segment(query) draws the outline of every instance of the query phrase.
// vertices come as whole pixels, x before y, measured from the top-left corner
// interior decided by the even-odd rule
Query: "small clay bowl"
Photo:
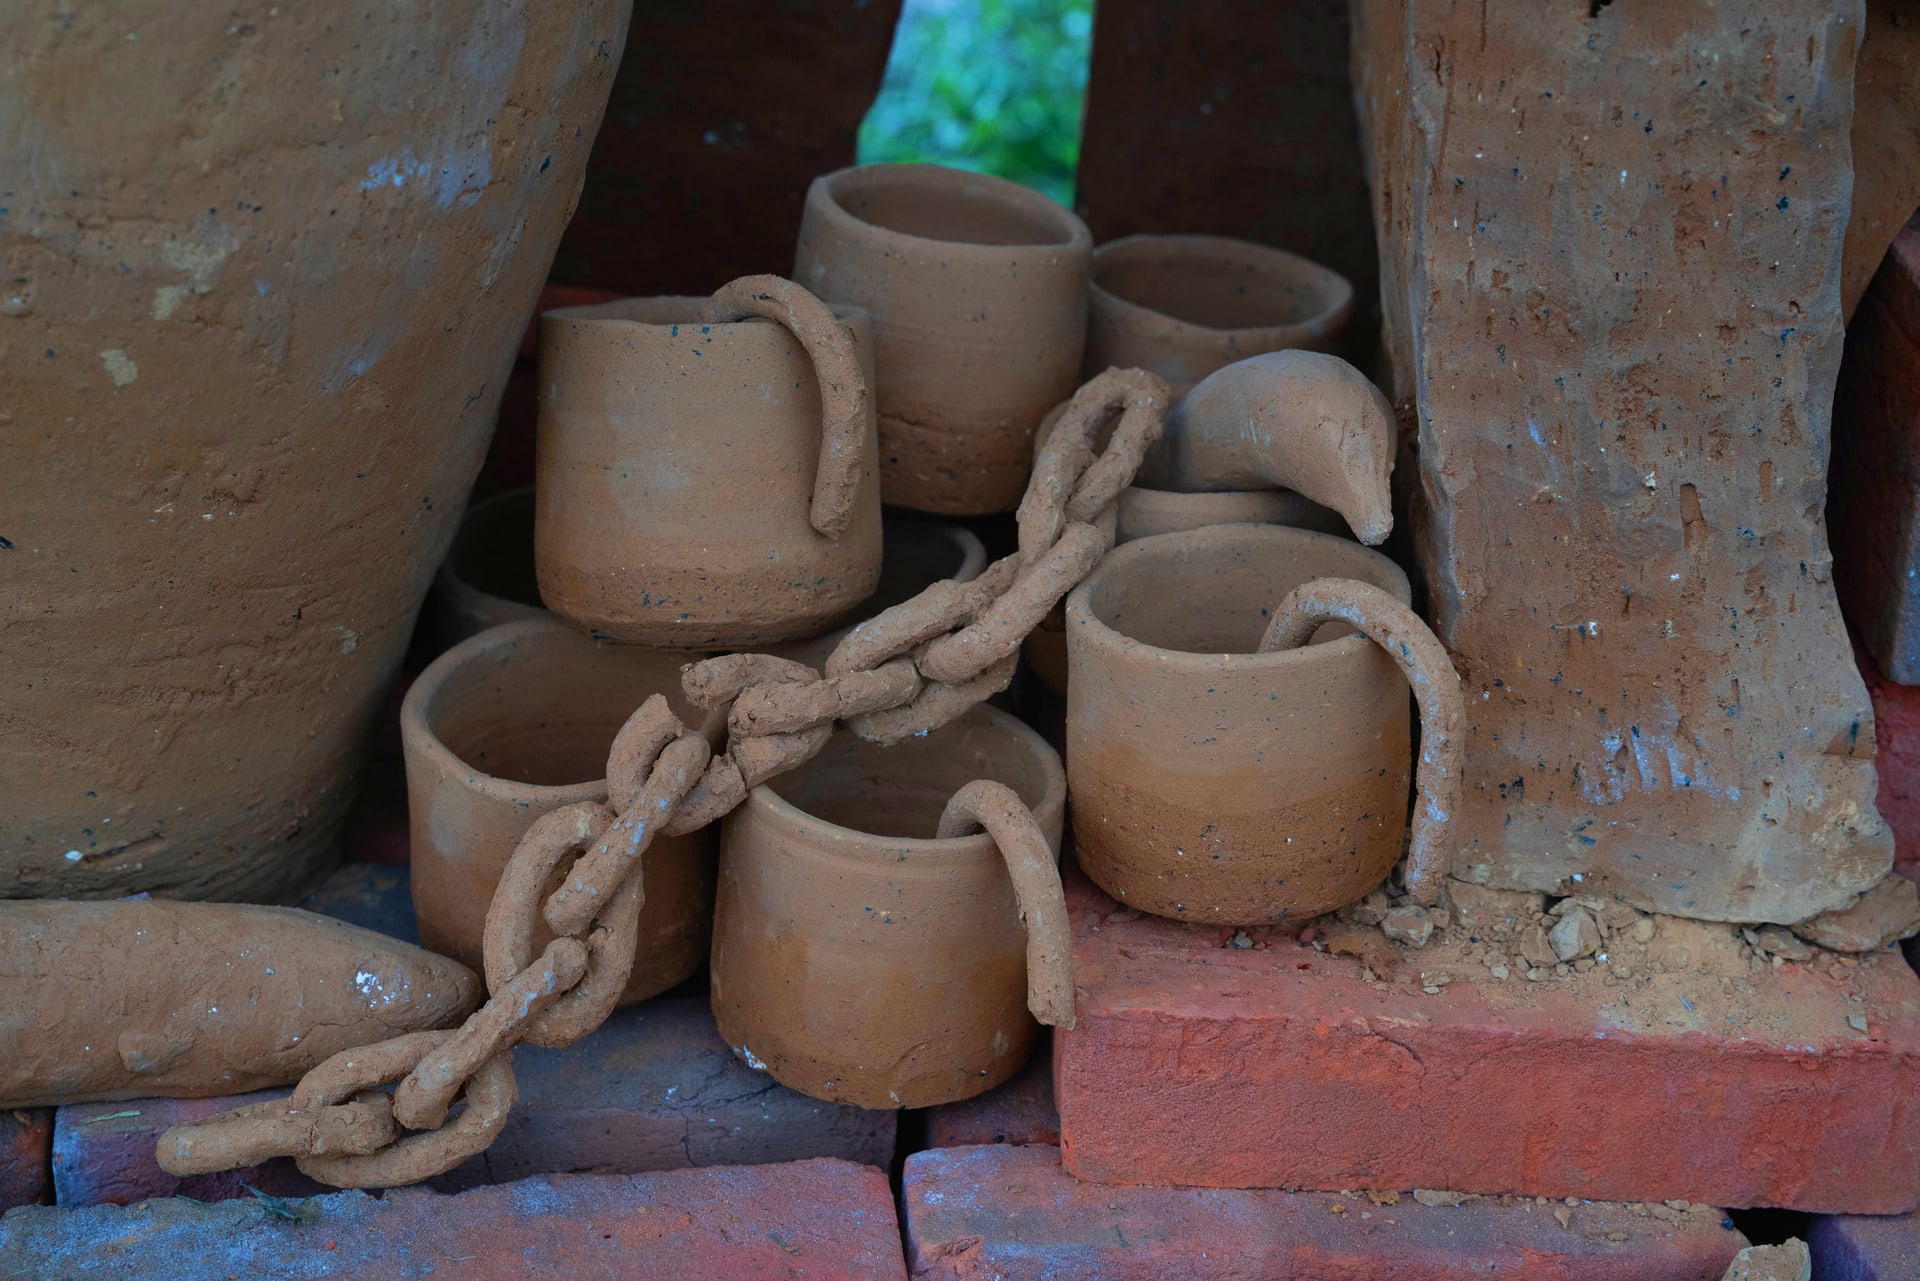
[[[534,488],[528,486],[502,492],[474,503],[465,515],[453,543],[437,574],[424,609],[422,626],[428,636],[426,654],[435,656],[472,636],[504,623],[549,616],[539,598],[534,565]]]
[[[847,168],[815,179],[807,192],[793,278],[823,299],[865,307],[872,318],[875,339],[882,495],[886,503],[935,514],[980,515],[1010,510],[1023,494],[1031,468],[1033,430],[1049,407],[1067,398],[1078,384],[1085,336],[1092,237],[1079,217],[1041,194],[1005,179],[928,164],[882,164]]]
[[[941,812],[954,791],[982,777],[1007,784],[1026,802],[1057,856],[1067,790],[1059,757],[1036,733],[1006,713],[982,704],[942,729],[883,748],[843,732],[809,763],[758,788],[724,823],[711,969],[712,1006],[722,1035],[748,1063],[814,1098],[872,1108],[919,1107],[971,1097],[1007,1079],[1026,1062],[1039,1028],[1027,1008],[1026,937],[1009,874],[995,843],[984,834],[934,840]]]
[[[1176,399],[1207,375],[1224,366],[1266,352],[1295,348],[1338,354],[1344,344],[1354,305],[1354,288],[1341,274],[1297,255],[1254,242],[1211,235],[1137,235],[1105,243],[1094,252],[1083,377],[1091,377],[1109,367],[1140,367],[1167,378]]]
[[[853,612],[863,621],[911,598],[935,582],[945,579],[968,583],[986,567],[986,551],[978,536],[962,526],[888,512],[883,517],[884,544],[879,586],[873,595]],[[820,670],[834,649],[856,624],[850,624],[815,637],[771,647],[769,651]]]
[[[422,945],[482,970],[482,931],[493,890],[522,834],[535,819],[566,804],[606,800],[605,764],[614,736],[631,713],[651,694],[664,693],[684,722],[698,726],[701,714],[681,694],[680,669],[689,655],[598,642],[547,617],[505,624],[464,641],[433,662],[407,691],[400,718],[408,786],[413,896]],[[645,893],[636,959],[623,1004],[672,988],[698,970],[708,945],[716,838],[710,829],[680,837],[657,837],[642,860]],[[543,948],[551,936],[541,924],[534,946]]]
[[[655,647],[694,650],[737,650],[813,635],[835,624],[875,590],[882,561],[879,482],[872,423],[865,428],[853,522],[836,538],[818,533],[809,518],[824,429],[819,377],[801,340],[781,325],[757,318],[725,323],[703,321],[706,298],[653,297],[551,311],[542,316],[535,556],[541,598],[554,613],[599,637]],[[873,332],[863,310],[835,306],[869,387],[873,384]]]
[[[1067,600],[1067,753],[1079,862],[1089,876],[1124,904],[1172,919],[1218,925],[1250,925],[1302,919],[1354,902],[1381,882],[1401,855],[1409,814],[1409,685],[1380,647],[1341,625],[1324,625],[1305,648],[1256,655],[1271,612],[1296,585],[1325,576],[1355,579],[1379,587],[1404,604],[1411,599],[1406,575],[1388,558],[1347,538],[1271,525],[1223,525],[1141,539],[1115,549]]]

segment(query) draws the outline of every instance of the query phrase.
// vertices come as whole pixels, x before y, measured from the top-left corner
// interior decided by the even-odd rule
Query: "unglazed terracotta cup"
[[[1293,348],[1336,353],[1344,346],[1354,303],[1354,290],[1343,275],[1299,256],[1255,242],[1210,235],[1137,235],[1105,243],[1094,252],[1083,377],[1090,377],[1109,367],[1140,367],[1167,378],[1176,399],[1215,370],[1260,353]]]
[[[697,725],[702,714],[683,699],[679,672],[688,655],[600,642],[548,618],[505,624],[473,637],[441,655],[411,686],[401,708],[401,728],[408,785],[412,892],[423,946],[481,969],[484,920],[498,880],[524,831],[535,819],[566,804],[606,800],[605,763],[614,737],[631,713],[651,694],[664,694],[683,720]],[[627,1004],[676,986],[698,970],[709,943],[716,837],[711,830],[653,840],[641,863],[645,896],[634,969],[622,1001]],[[541,924],[534,946],[542,949],[551,936]]]
[[[552,311],[541,318],[541,400],[537,458],[535,551],[540,593],[548,609],[597,637],[663,648],[702,650],[745,648],[819,633],[872,594],[878,582],[882,553],[876,445],[868,422],[852,522],[838,538],[820,534],[808,521],[823,432],[820,385],[807,351],[790,330],[760,318],[726,323],[702,321],[708,299],[656,296]],[[873,332],[864,311],[837,307],[870,388],[873,380]]]
[[[822,298],[864,307],[872,316],[877,352],[882,489],[886,503],[937,514],[980,515],[1010,510],[1024,492],[1032,462],[1034,429],[1048,409],[1068,397],[1078,384],[1085,335],[1091,236],[1079,217],[1031,189],[997,178],[931,164],[857,166],[819,177],[808,190],[796,254],[795,279]]]
[[[505,491],[477,501],[470,507],[436,576],[422,615],[429,654],[435,656],[463,640],[504,623],[549,616],[539,597],[534,565],[534,488],[528,486]]]
[[[1005,783],[1027,804],[1057,858],[1067,789],[1058,755],[1036,733],[1006,713],[982,704],[938,731],[883,748],[843,732],[808,764],[757,788],[724,822],[711,968],[711,1000],[721,1034],[748,1063],[814,1098],[872,1108],[919,1107],[971,1097],[1005,1080],[1025,1064],[1039,1029],[1027,1006],[1026,940],[1010,875],[994,842],[986,834],[932,840],[948,798],[976,778]]]
[[[1300,650],[1256,654],[1271,612],[1300,583],[1332,576],[1378,586],[1403,605],[1411,599],[1406,575],[1387,557],[1344,538],[1272,525],[1222,525],[1141,539],[1116,549],[1067,599],[1067,755],[1079,864],[1094,881],[1126,905],[1172,919],[1218,925],[1254,925],[1310,917],[1359,899],[1384,879],[1402,852],[1409,811],[1409,684],[1380,647],[1340,625],[1326,625]]]
[[[853,613],[862,621],[916,596],[943,578],[970,584],[987,566],[987,550],[977,534],[964,526],[888,513],[882,521],[886,529],[886,551],[880,562],[880,585]],[[770,647],[772,652],[818,671],[826,665],[827,658],[859,623],[850,623],[819,635]]]

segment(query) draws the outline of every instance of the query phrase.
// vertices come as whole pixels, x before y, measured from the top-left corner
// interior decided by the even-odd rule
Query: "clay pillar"
[[[642,5],[638,7],[576,213],[553,265],[552,282],[638,294],[703,294],[744,273],[790,271],[805,192],[813,177],[854,163],[856,131],[880,89],[901,0],[714,0],[697,5]]]
[[[1309,257],[1346,275],[1354,285],[1363,318],[1375,294],[1377,269],[1348,63],[1348,17],[1341,5],[1298,0],[1103,0],[1097,5],[1076,203],[1098,242],[1141,232],[1222,234],[1263,242]]]
[[[1874,806],[1874,722],[1835,604],[1823,518],[1831,399],[1841,347],[1841,254],[1853,184],[1850,139],[1861,0],[1789,0],[1743,9],[1696,0],[1659,3],[1354,0],[1354,71],[1369,150],[1395,392],[1416,439],[1415,534],[1435,621],[1466,682],[1472,715],[1466,798],[1455,816],[1456,875],[1504,887],[1618,893],[1639,906],[1703,918],[1789,921],[1848,902],[1889,868],[1892,841]]]

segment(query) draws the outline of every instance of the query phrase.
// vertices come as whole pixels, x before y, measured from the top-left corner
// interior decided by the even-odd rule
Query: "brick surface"
[[[988,1146],[926,1151],[907,1158],[903,1194],[910,1268],[914,1277],[1006,1281],[1204,1281],[1264,1277],[1303,1281],[1419,1281],[1485,1276],[1603,1281],[1716,1281],[1745,1241],[1715,1210],[1587,1203],[1575,1205],[1475,1198],[1453,1206],[1429,1206],[1403,1194],[1393,1200],[1327,1193],[1177,1188],[1113,1188],[1075,1181],[1059,1164],[1056,1148],[1045,1146]]]
[[[1894,1216],[1829,1215],[1816,1220],[1808,1237],[1815,1281],[1912,1281],[1920,1276],[1920,1213]]]
[[[55,1111],[52,1144],[52,1181],[57,1205],[128,1204],[146,1199],[179,1196],[209,1202],[248,1195],[247,1185],[273,1195],[304,1196],[333,1190],[303,1177],[290,1159],[277,1159],[258,1166],[182,1178],[161,1170],[156,1157],[156,1141],[167,1128],[255,1102],[284,1097],[285,1089],[273,1089],[225,1098],[181,1099],[150,1099],[62,1106]]]
[[[520,1045],[513,1053],[520,1098],[501,1134],[487,1151],[431,1182],[440,1190],[454,1190],[546,1173],[637,1173],[700,1166],[768,1164],[827,1156],[885,1168],[894,1156],[896,1113],[875,1112],[812,1100],[747,1067],[722,1042],[704,998],[663,998],[620,1010],[596,1033],[563,1050]],[[246,1195],[244,1183],[281,1196],[322,1192],[285,1159],[238,1171],[179,1180],[159,1169],[153,1148],[168,1126],[283,1093],[271,1091],[229,1099],[145,1100],[60,1108],[54,1134],[54,1178],[61,1206],[121,1203],[176,1195],[215,1200]]]
[[[995,1089],[959,1102],[939,1105],[928,1110],[928,1147],[940,1148],[990,1144],[1058,1144],[1059,1124],[1053,1098],[1051,1052],[1044,1035],[1027,1067]]]
[[[51,1152],[54,1110],[49,1107],[0,1111],[0,1212],[16,1206],[44,1203],[52,1200]]]
[[[1920,1113],[1908,1105],[1920,1083],[1920,981],[1893,950],[1830,970],[1788,963],[1746,979],[1668,971],[1609,988],[1605,969],[1545,982],[1495,981],[1459,929],[1446,931],[1387,982],[1367,980],[1361,958],[1314,950],[1279,935],[1262,951],[1225,946],[1226,935],[1122,911],[1075,872],[1069,879],[1079,1026],[1055,1036],[1055,1081],[1064,1156],[1076,1176],[1115,1183],[1314,1188],[1419,1187],[1632,1201],[1678,1198],[1719,1206],[1775,1206],[1823,1212],[1900,1213],[1920,1204]],[[1726,927],[1679,921],[1671,929],[1718,930],[1738,949]],[[1445,986],[1420,978],[1444,970]]]
[[[884,1174],[870,1167],[820,1160],[782,1165],[681,1171],[639,1176],[551,1176],[449,1195],[418,1189],[395,1190],[379,1200],[357,1191],[327,1195],[287,1207],[306,1222],[291,1221],[253,1198],[205,1204],[183,1199],[152,1200],[130,1207],[16,1209],[0,1221],[0,1275],[186,1281],[297,1277],[365,1281],[442,1276],[468,1281],[612,1278],[901,1278],[904,1272],[894,1207]]]
[[[1879,781],[1876,805],[1896,838],[1895,866],[1911,875],[1920,875],[1920,687],[1902,685],[1887,679],[1856,638],[1855,653],[1872,702],[1878,753],[1876,761]]]

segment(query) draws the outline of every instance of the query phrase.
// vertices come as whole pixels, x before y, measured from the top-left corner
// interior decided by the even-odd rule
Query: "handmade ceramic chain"
[[[608,802],[569,805],[538,818],[518,842],[489,906],[483,945],[489,1000],[456,1031],[416,1034],[335,1055],[307,1073],[287,1101],[240,1109],[167,1130],[159,1144],[160,1165],[174,1174],[207,1173],[288,1154],[309,1177],[340,1187],[393,1187],[442,1173],[492,1143],[516,1097],[510,1050],[520,1042],[552,1047],[570,1044],[596,1029],[617,1005],[633,964],[643,901],[641,858],[656,836],[684,834],[714,822],[743,802],[754,786],[813,757],[840,723],[883,745],[937,729],[1009,685],[1023,640],[1114,544],[1115,501],[1160,435],[1170,396],[1165,380],[1145,371],[1109,369],[1079,389],[1041,450],[1017,514],[1020,547],[967,584],[944,580],[852,629],[819,671],[769,655],[733,654],[695,662],[682,670],[685,694],[710,714],[700,730],[688,730],[656,694],[625,723],[608,755]],[[956,794],[941,822],[941,836],[982,824],[1001,846],[1029,928],[1029,1008],[1045,1024],[1073,1025],[1065,919],[1033,909],[1029,883],[1046,842],[1016,796],[976,783]],[[747,310],[787,305],[750,279],[719,305]],[[833,507],[831,426],[815,497],[816,519]],[[574,859],[558,890],[539,899],[553,871]],[[532,943],[541,922],[556,936],[537,956]],[[1096,435],[1117,414],[1108,445],[1096,454]],[[449,1109],[464,1091],[466,1107],[450,1125]],[[371,1087],[398,1081],[390,1100]]]

